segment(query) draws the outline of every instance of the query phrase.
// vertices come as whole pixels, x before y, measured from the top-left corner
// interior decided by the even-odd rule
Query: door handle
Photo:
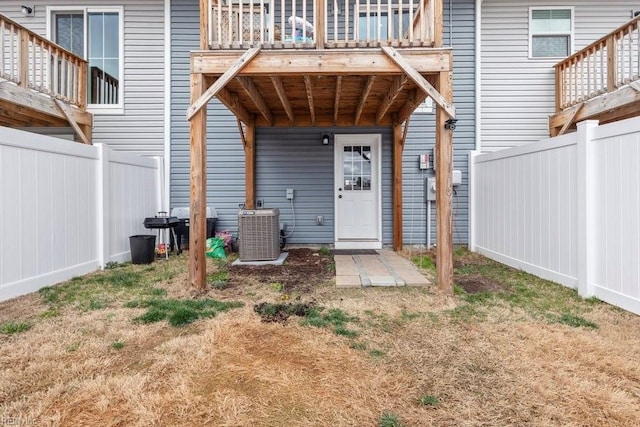
[[[339,195],[338,198],[342,198],[342,195]]]

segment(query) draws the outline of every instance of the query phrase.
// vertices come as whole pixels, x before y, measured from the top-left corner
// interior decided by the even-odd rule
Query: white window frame
[[[534,7],[529,7],[528,32],[528,58],[534,60],[552,60],[563,59],[571,55],[574,51],[574,35],[575,23],[574,19],[575,15],[573,6],[538,6]],[[569,10],[570,14],[571,30],[568,32],[561,32],[539,33],[534,34],[532,29],[533,11],[537,10]],[[569,36],[568,51],[566,56],[554,57],[534,57],[532,52],[533,48],[533,36]]]
[[[427,97],[423,102],[419,104],[417,108],[415,109],[414,113],[433,113],[433,101],[431,97]]]
[[[87,104],[87,110],[92,113],[96,114],[111,115],[120,115],[124,114],[124,62],[125,55],[124,48],[124,10],[123,6],[94,7],[80,4],[76,6],[46,6],[46,20],[47,38],[53,41],[53,22],[52,18],[55,13],[62,12],[82,12],[84,15],[85,28],[84,33],[84,58],[87,58],[88,47],[87,16],[88,13],[118,13],[119,17],[119,75],[118,100],[118,104]]]

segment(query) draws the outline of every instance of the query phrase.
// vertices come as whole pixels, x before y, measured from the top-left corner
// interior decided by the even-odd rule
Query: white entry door
[[[335,238],[335,248],[340,249],[377,249],[382,247],[381,202],[381,183],[380,179],[381,157],[381,134],[358,134],[356,135],[335,135],[335,142]]]

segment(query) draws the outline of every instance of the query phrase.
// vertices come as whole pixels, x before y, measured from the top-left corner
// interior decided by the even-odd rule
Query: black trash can
[[[156,235],[135,235],[130,237],[130,243],[131,259],[133,264],[149,264],[153,262],[155,258],[155,249]]]

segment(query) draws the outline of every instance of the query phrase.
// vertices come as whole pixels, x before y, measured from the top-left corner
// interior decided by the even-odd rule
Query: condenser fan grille
[[[260,209],[258,210],[241,210],[238,215],[239,233],[239,255],[241,261],[253,261],[274,260],[278,258],[280,254],[279,219],[279,209]]]

